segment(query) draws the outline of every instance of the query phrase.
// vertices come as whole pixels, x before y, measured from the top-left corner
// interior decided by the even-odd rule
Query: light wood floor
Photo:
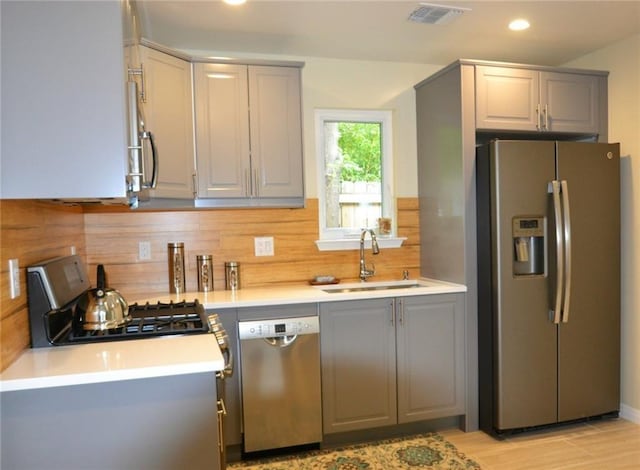
[[[619,418],[565,426],[551,430],[536,431],[512,436],[502,440],[498,440],[480,431],[467,433],[454,429],[439,432],[462,452],[479,464],[483,470],[557,470],[561,469],[600,470],[640,469],[640,425]]]

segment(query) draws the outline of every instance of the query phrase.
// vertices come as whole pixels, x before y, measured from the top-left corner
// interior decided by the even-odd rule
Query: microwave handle
[[[156,189],[157,184],[158,172],[157,149],[155,145],[153,134],[149,131],[140,131],[140,137],[141,141],[148,140],[151,148],[152,165],[151,180],[149,181],[144,181],[142,184],[144,188]],[[144,163],[146,160],[144,153],[144,145],[141,145],[142,151],[142,157],[143,167],[142,171],[143,175],[147,175],[144,167]]]

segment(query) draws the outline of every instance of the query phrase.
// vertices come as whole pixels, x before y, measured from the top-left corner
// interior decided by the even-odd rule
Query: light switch
[[[273,237],[254,237],[254,246],[255,256],[274,256],[274,241]]]

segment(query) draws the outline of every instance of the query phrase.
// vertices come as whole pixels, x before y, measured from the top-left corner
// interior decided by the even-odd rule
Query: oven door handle
[[[233,354],[231,348],[223,346],[220,346],[221,353],[222,353],[225,359],[225,363],[223,369],[216,372],[216,378],[223,380],[227,377],[231,377],[233,375],[234,365],[234,359]]]
[[[225,365],[222,374],[225,377],[230,377],[233,375],[234,363],[234,359],[232,351],[230,347],[225,347],[222,351],[225,356]]]

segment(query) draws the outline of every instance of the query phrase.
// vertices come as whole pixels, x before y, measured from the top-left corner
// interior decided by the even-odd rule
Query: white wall
[[[397,197],[417,197],[417,175],[416,118],[414,85],[441,68],[439,65],[431,65],[385,62],[358,61],[317,58],[306,58],[302,75],[305,160],[305,184],[308,197],[317,197],[317,162],[315,152],[314,110],[320,108],[357,109],[378,109],[391,110],[393,114],[393,140],[395,192]]]
[[[572,67],[609,70],[609,141],[621,143],[622,255],[622,390],[622,416],[640,424],[640,34],[591,53],[566,65]]]

